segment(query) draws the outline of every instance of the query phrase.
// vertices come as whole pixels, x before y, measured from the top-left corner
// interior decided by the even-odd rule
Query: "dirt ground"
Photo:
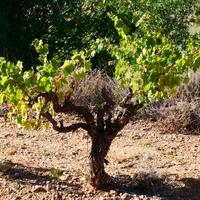
[[[4,118],[0,117],[0,124],[1,131],[0,138],[0,168],[1,172],[0,181],[0,200],[19,200],[24,199],[37,200],[88,199],[94,200],[115,199],[133,199],[137,200],[144,199],[162,199],[185,200],[195,200],[200,199],[200,159],[199,155],[200,149],[200,134],[195,134],[173,133],[162,132],[162,123],[159,127],[157,122],[144,120],[131,121],[119,135],[114,140],[107,157],[109,162],[106,166],[106,171],[110,176],[109,182],[103,190],[96,191],[88,185],[86,177],[87,167],[87,157],[90,151],[90,139],[86,137],[86,132],[81,130],[71,133],[58,133],[51,129],[47,131],[42,130],[34,131],[23,131],[12,125],[9,121],[5,122]],[[66,120],[70,123],[77,121],[76,116],[69,116]],[[3,164],[6,164],[6,159],[9,166],[7,171],[3,169]]]

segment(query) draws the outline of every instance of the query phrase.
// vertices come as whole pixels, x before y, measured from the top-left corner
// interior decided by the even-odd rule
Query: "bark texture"
[[[109,177],[107,173],[105,172],[104,167],[105,158],[107,154],[111,143],[102,137],[101,136],[95,139],[92,139],[92,145],[91,152],[89,158],[89,181],[92,186],[98,189],[102,188],[107,181]]]

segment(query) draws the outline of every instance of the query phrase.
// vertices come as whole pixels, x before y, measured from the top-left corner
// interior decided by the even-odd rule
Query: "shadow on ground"
[[[171,175],[163,177],[158,177],[147,174],[141,174],[137,177],[133,178],[128,175],[118,175],[114,177],[111,177],[107,187],[103,191],[116,190],[120,193],[124,193],[141,195],[145,195],[149,197],[153,197],[154,196],[158,197],[162,199],[173,200],[199,200],[200,198],[200,179],[188,178],[181,179],[174,181],[173,181],[169,178]]]
[[[74,182],[70,180],[73,176],[69,177],[69,179],[65,181],[60,180],[59,177],[64,171],[59,175],[53,174],[52,170],[56,170],[58,169],[46,168],[41,168],[27,167],[23,165],[19,164],[16,164],[14,168],[10,170],[10,172],[6,175],[6,179],[9,181],[13,182],[17,182],[18,184],[27,187],[25,186],[30,186],[33,188],[37,186],[41,186],[46,190],[47,183],[50,182],[51,184],[51,189],[56,190],[64,190],[68,193],[76,193],[82,186],[81,184]]]
[[[118,174],[110,177],[109,181],[101,192],[108,192],[112,190],[122,194],[127,193],[130,195],[144,195],[150,197],[156,196],[162,199],[177,200],[198,200],[200,196],[200,179],[189,178],[179,179],[174,181],[170,177],[173,175],[159,177],[152,174],[139,173],[133,177],[126,175],[122,175]],[[49,173],[52,169],[42,168],[38,168],[26,167],[20,164],[16,164],[16,165],[5,178],[11,181],[17,182],[23,185],[33,185],[31,186],[40,185],[45,185],[49,181],[53,180]],[[83,187],[83,183],[79,180],[73,181],[72,177],[64,181],[54,179],[53,183],[60,186],[61,190],[65,192],[72,193],[74,194],[79,191]]]

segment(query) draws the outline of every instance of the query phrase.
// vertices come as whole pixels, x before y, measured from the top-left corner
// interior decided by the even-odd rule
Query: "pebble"
[[[62,181],[66,181],[69,177],[71,175],[67,174],[65,174],[61,176],[58,178]]]
[[[44,187],[37,185],[36,185],[33,190],[33,192],[37,193],[40,192],[47,192],[47,191]]]
[[[80,180],[81,181],[83,182],[87,179],[85,177],[81,177]]]
[[[114,190],[110,190],[110,194],[113,196],[117,196],[117,192]]]
[[[47,180],[46,185],[47,190],[48,190],[52,189],[52,185],[50,181],[48,181]]]
[[[127,194],[129,193],[125,193],[121,196],[121,200],[127,200],[129,195]]]

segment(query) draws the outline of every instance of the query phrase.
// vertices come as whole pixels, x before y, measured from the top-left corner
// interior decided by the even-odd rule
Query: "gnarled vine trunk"
[[[109,177],[107,173],[105,172],[104,168],[105,158],[108,152],[109,148],[111,144],[111,141],[107,140],[108,139],[104,136],[100,135],[99,136],[98,138],[92,138],[92,144],[91,151],[89,157],[89,181],[92,186],[98,189],[102,188],[107,181]]]

